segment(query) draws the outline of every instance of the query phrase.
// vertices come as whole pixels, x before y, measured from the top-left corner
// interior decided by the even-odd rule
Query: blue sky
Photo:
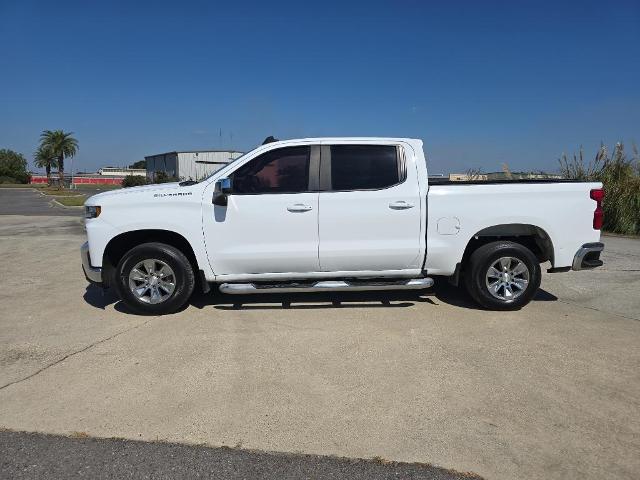
[[[78,169],[91,171],[105,165],[126,165],[154,153],[175,150],[218,148],[250,149],[270,134],[282,139],[306,136],[407,136],[423,138],[432,173],[460,171],[479,167],[487,171],[499,170],[504,161],[514,170],[555,170],[560,152],[573,152],[582,144],[590,157],[601,140],[612,146],[617,140],[640,142],[640,1],[520,2],[432,2],[413,0],[350,2],[191,2],[124,2],[0,0],[0,147],[21,151],[30,161],[42,129],[73,130],[81,146],[74,163]]]

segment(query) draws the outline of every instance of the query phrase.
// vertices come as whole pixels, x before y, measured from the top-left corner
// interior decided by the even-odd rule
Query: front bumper
[[[600,255],[604,248],[604,244],[600,242],[586,243],[580,248],[574,257],[572,268],[574,270],[592,269],[603,265],[603,261],[600,259]]]
[[[102,284],[102,268],[91,267],[89,252],[89,245],[86,241],[81,247],[81,254],[82,266],[86,279],[91,283],[98,284]]]

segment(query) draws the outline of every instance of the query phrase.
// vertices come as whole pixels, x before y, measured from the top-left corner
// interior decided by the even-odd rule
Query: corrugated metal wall
[[[147,177],[152,180],[157,172],[162,171],[166,172],[168,176],[177,176],[177,153],[172,153],[162,154],[145,157]]]
[[[200,180],[220,169],[232,160],[242,155],[240,152],[220,151],[211,151],[207,152],[178,152],[178,175],[181,180],[185,180],[189,179],[196,180]]]
[[[242,152],[222,151],[205,151],[203,152],[174,152],[150,156],[145,157],[146,163],[147,177],[153,179],[156,172],[162,171],[166,172],[168,176],[175,176],[182,180],[200,180],[220,169],[232,160],[242,155]]]

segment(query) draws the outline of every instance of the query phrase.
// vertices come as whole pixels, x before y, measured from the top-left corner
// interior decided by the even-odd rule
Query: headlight
[[[99,206],[85,206],[85,218],[87,219],[91,219],[96,218],[100,215],[101,211],[101,207]]]

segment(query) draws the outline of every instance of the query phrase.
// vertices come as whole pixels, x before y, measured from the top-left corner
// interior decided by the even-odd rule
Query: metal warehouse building
[[[145,157],[147,177],[153,179],[158,172],[164,172],[171,177],[176,177],[182,180],[199,180],[220,169],[234,159],[242,155],[242,152],[234,151],[186,151],[180,152],[174,151]]]

